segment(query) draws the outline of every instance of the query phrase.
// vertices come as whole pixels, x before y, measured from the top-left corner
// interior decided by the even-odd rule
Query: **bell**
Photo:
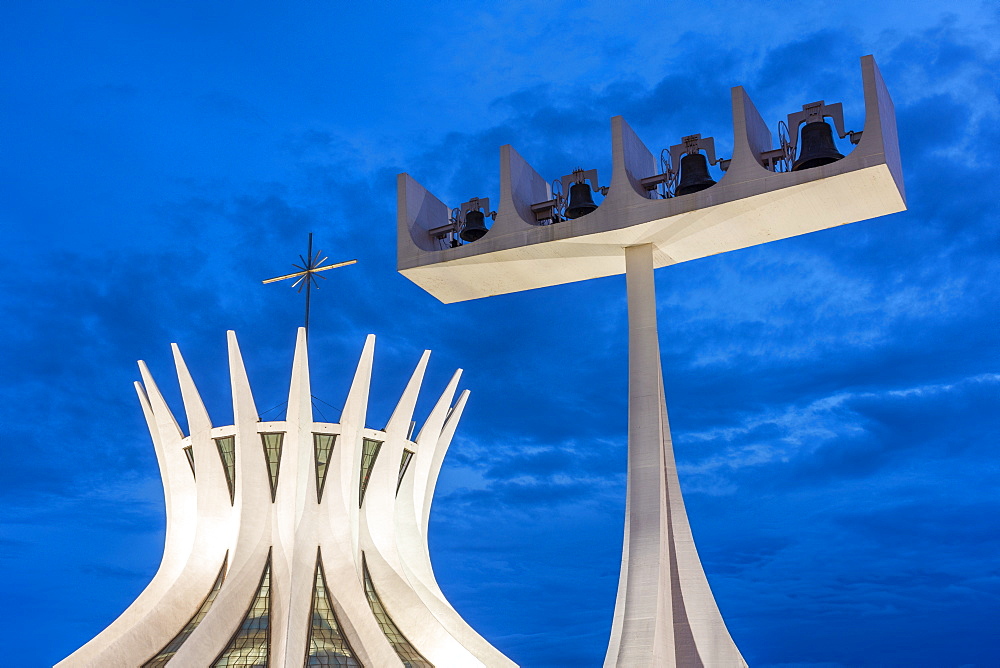
[[[680,173],[681,177],[675,191],[675,196],[681,196],[706,189],[717,183],[711,177],[708,170],[708,159],[702,152],[684,154],[680,161]]]
[[[575,183],[570,186],[569,200],[565,210],[565,217],[569,219],[574,219],[590,213],[598,208],[593,199],[590,185],[584,182],[582,183]]]
[[[485,217],[483,212],[478,210],[472,210],[467,213],[465,223],[460,233],[461,240],[468,242],[473,242],[483,237],[489,231],[485,224]]]
[[[801,148],[799,158],[793,163],[792,171],[798,171],[832,163],[843,158],[842,154],[838,152],[834,143],[833,131],[830,125],[824,121],[806,123],[801,132]]]

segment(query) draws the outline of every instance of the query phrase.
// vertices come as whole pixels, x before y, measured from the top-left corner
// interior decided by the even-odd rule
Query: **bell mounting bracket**
[[[485,215],[496,219],[497,212],[490,210],[490,202],[489,198],[484,198],[472,197],[469,201],[462,203],[458,209],[459,213],[459,220],[464,221],[466,214],[470,211],[477,211],[482,208],[485,212]]]
[[[720,160],[716,157],[714,139],[713,137],[707,137],[703,138],[700,134],[694,134],[680,138],[682,143],[671,146],[669,150],[672,165],[679,169],[680,160],[683,155],[692,153],[696,153],[703,149],[706,153],[710,164],[715,166]],[[721,161],[725,163],[728,167],[728,161]]]
[[[667,193],[672,193],[679,175],[680,160],[683,155],[694,153],[704,150],[711,165],[718,165],[724,171],[728,170],[731,159],[721,159],[716,156],[714,138],[710,137],[703,138],[699,133],[680,138],[682,143],[674,145],[661,151],[661,163],[662,173],[641,180],[642,187],[651,194],[660,184],[665,184]]]
[[[797,145],[798,133],[799,126],[804,123],[821,122],[827,118],[831,119],[838,134],[841,139],[850,136],[851,143],[857,145],[861,138],[861,132],[845,131],[844,126],[844,119],[842,103],[826,104],[822,99],[820,101],[804,104],[801,111],[790,113],[787,118],[788,140],[793,156]]]
[[[445,239],[448,234],[456,234],[464,223],[465,217],[469,211],[478,210],[481,208],[486,210],[486,214],[495,220],[497,212],[490,210],[489,198],[481,198],[473,197],[468,201],[463,203],[458,207],[451,210],[448,224],[429,229],[428,232],[431,237],[440,240]]]
[[[571,173],[560,178],[563,194],[569,190],[570,185],[580,183],[585,183],[589,179],[592,192],[599,192],[603,195],[607,194],[609,187],[602,187],[598,185],[598,174],[596,169],[586,170],[579,168]]]

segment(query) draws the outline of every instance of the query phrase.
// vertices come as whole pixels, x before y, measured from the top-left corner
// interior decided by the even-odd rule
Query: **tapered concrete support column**
[[[679,667],[740,668],[747,666],[731,638],[716,605],[699,560],[690,531],[677,476],[663,390],[656,317],[653,244],[625,247],[629,332],[629,386],[628,473],[625,530],[622,564],[611,638],[605,661],[605,667]]]

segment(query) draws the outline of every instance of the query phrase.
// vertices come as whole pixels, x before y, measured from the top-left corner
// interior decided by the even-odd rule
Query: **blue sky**
[[[996,147],[1000,144],[1000,10],[990,2],[682,2],[434,3],[433,7],[392,3],[6,2],[0,10],[0,271],[6,327],[0,330],[0,497],[5,629],[0,645],[3,666],[50,666],[97,633],[125,608],[156,570],[163,538],[162,496],[152,448],[131,385],[144,358],[179,411],[168,345],[180,344],[217,425],[230,420],[224,331],[237,330],[260,407],[283,402],[302,301],[288,287],[259,283],[290,268],[310,232],[333,259],[358,257],[360,264],[333,272],[315,299],[310,340],[315,394],[332,405],[343,401],[365,334],[378,335],[371,423],[385,420],[422,349],[433,349],[421,416],[457,366],[473,396],[442,473],[431,521],[431,552],[442,588],[473,626],[522,666],[599,666],[611,627],[624,509],[626,374],[624,279],[612,278],[445,306],[395,272],[395,174],[405,170],[453,206],[473,196],[498,197],[497,147],[509,142],[548,179],[582,165],[610,176],[610,116],[621,113],[652,149],[696,132],[715,137],[721,155],[732,146],[728,88],[744,84],[770,126],[807,101],[844,102],[848,128],[861,129],[860,55],[875,54],[896,106],[910,211],[657,271],[665,386],[687,509],[706,571],[733,637],[752,666],[829,668],[855,666],[996,666],[1000,599],[1000,438],[1000,308]]]

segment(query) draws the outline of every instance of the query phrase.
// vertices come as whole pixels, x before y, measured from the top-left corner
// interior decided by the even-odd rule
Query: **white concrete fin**
[[[873,56],[867,55],[861,58],[862,75],[865,99],[866,115],[864,130],[859,148],[874,145],[876,150],[881,146],[888,166],[896,184],[905,208],[906,196],[900,159],[894,104]]]
[[[136,665],[135,657],[140,656],[144,659],[158,650],[176,630],[157,623],[154,616],[161,611],[160,603],[176,582],[190,548],[195,522],[193,480],[189,472],[179,467],[188,467],[176,443],[166,448],[162,447],[162,437],[148,396],[141,383],[135,382],[134,386],[151,434],[162,478],[167,517],[166,532],[162,559],[154,577],[138,596],[120,616],[99,634],[57,665],[61,668],[100,667],[111,665]],[[143,629],[141,636],[134,631],[137,627]]]
[[[214,602],[202,620],[179,648],[169,664],[179,666],[213,666],[221,653],[229,646],[259,591],[263,573],[270,563],[271,554],[268,546],[264,543],[247,550],[238,564],[233,553],[224,582]],[[205,560],[203,570],[207,573],[217,568],[217,559],[223,556],[223,552],[213,558]],[[274,575],[271,570],[271,593],[270,606],[272,610],[276,599]],[[212,584],[201,586],[198,592],[203,598]],[[135,664],[123,662],[115,665],[127,666]]]
[[[141,383],[135,380],[133,384],[136,391],[139,401],[147,426],[149,432],[154,441],[159,441],[159,436],[154,414],[150,405],[149,400]]]
[[[249,419],[256,423],[259,419],[245,367],[235,332],[231,330],[227,332],[228,354],[233,399],[234,421],[237,427]]]
[[[420,527],[423,536],[427,536],[430,509],[432,504],[434,492],[442,464],[470,395],[470,390],[464,390],[461,394],[447,417],[439,437],[434,445],[433,454],[431,458],[423,495],[418,501],[421,510]]]
[[[311,393],[311,387],[308,362],[308,355],[306,331],[304,327],[298,328],[292,367],[292,373],[286,415],[287,420],[298,420],[302,423],[308,424],[313,421]]]
[[[153,444],[161,474],[163,480],[165,497],[168,503],[168,516],[172,510],[170,502],[170,498],[173,491],[171,484],[172,473],[171,458],[168,454],[168,448],[165,443],[165,438],[149,399],[141,383],[135,381],[134,384]],[[175,433],[172,427],[177,427],[174,421],[168,428],[168,436],[176,436],[176,440],[169,443],[175,449],[182,436],[178,428]]]
[[[193,434],[204,430],[210,430],[212,426],[210,417],[177,344],[172,342],[171,346],[185,411],[187,417],[189,432]]]
[[[378,601],[409,644],[432,665],[444,668],[485,668],[484,664],[475,657],[467,646],[463,645],[459,640],[425,604],[402,575],[398,572],[377,548],[364,550],[363,560],[371,579]]]
[[[731,89],[732,118],[734,137],[734,145],[729,168],[726,173],[730,180],[738,180],[768,177],[770,173],[765,169],[761,154],[774,148],[772,134],[744,87],[736,86]]]
[[[406,234],[419,249],[430,252],[437,248],[436,242],[429,233],[431,229],[448,224],[450,213],[450,208],[421,185],[407,173],[400,173],[397,178],[397,228],[400,235]]]
[[[402,663],[381,629],[369,605],[363,583],[363,575],[360,570],[360,555],[341,543],[323,542],[322,547],[322,560],[327,582],[327,593],[344,634],[362,666],[394,668],[402,668]]]
[[[192,519],[188,517],[178,517],[183,511],[178,511],[178,507],[177,492],[182,495],[190,490],[190,479],[185,477],[178,460],[183,458],[178,447],[183,436],[173,419],[162,427],[157,421],[157,415],[153,409],[148,396],[141,383],[133,382],[150,433],[163,483],[168,519],[167,528],[169,536],[177,524]],[[152,382],[147,369],[147,381]],[[155,389],[155,384],[150,386]]]
[[[374,334],[369,334],[366,339],[360,359],[347,397],[345,402],[341,420],[342,424],[357,425],[362,428],[365,423],[372,370],[375,339]]]
[[[223,500],[227,506],[229,502],[228,486],[225,481],[224,469],[208,463],[219,458],[217,447],[211,437],[212,422],[203,401],[177,344],[171,344],[173,357],[191,438],[191,444],[198,489],[197,504],[202,507],[211,508],[220,507]]]
[[[395,408],[384,430],[390,438],[397,437],[404,438],[407,434],[421,386],[430,354],[430,350],[425,350],[422,355]]]
[[[524,224],[538,226],[531,205],[550,199],[549,183],[509,144],[500,147],[500,171],[501,195],[497,221],[494,225],[498,225],[497,232],[505,232],[523,229]]]
[[[457,369],[433,408],[417,436],[415,441],[419,447],[426,443],[431,447],[431,443],[438,439],[449,411],[457,386],[462,374],[462,369]]]
[[[641,179],[659,174],[660,170],[657,161],[647,147],[627,123],[622,116],[614,116],[611,120],[612,152],[613,159],[612,190],[617,191],[622,189],[625,184],[621,181],[624,179],[635,193],[646,199],[649,195],[641,185]]]
[[[375,336],[370,334],[366,339],[358,364],[341,416],[341,435],[333,452],[322,505],[326,505],[331,512],[342,513],[337,521],[350,530],[350,552],[356,555],[359,549],[359,516],[358,501],[360,490],[359,474],[362,460],[362,436],[366,420],[375,342]],[[327,496],[337,494],[339,498],[338,511],[334,511]],[[339,484],[332,487],[336,491],[331,491],[331,474],[339,478]],[[361,578],[360,561],[353,564],[357,578]]]
[[[465,408],[468,398],[471,394],[469,390],[463,390],[458,399],[452,408],[446,420],[438,441],[445,443],[445,447],[449,446]]]
[[[154,415],[156,424],[161,436],[167,441],[183,439],[184,435],[173,414],[163,398],[145,362],[139,359],[138,365],[150,407]]]

